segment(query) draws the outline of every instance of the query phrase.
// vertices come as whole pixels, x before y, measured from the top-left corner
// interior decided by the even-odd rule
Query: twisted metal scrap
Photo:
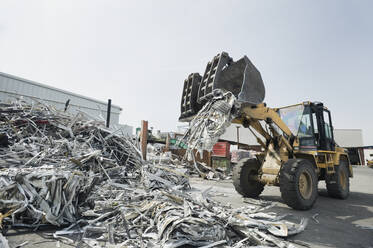
[[[30,220],[32,226],[38,223],[49,223],[58,226],[65,224],[71,223],[76,221],[76,210],[75,206],[79,203],[79,195],[84,193],[88,185],[85,178],[79,170],[75,172],[48,168],[40,168],[37,170],[29,168],[25,169],[10,169],[0,172],[0,206],[2,210],[7,209],[10,211],[5,215],[11,215],[13,226],[21,223],[18,217],[22,216],[22,221]]]
[[[65,227],[53,234],[54,238],[77,246],[116,247],[178,247],[187,245],[197,247],[229,246],[234,247],[265,245],[269,246],[290,247],[291,244],[279,238],[294,234],[303,230],[307,222],[293,224],[274,214],[261,214],[271,205],[261,202],[251,202],[243,209],[235,209],[212,200],[208,192],[192,192],[184,169],[175,164],[155,160],[151,163],[143,161],[136,145],[129,139],[109,130],[104,129],[101,122],[92,120],[81,113],[74,116],[58,112],[47,106],[40,104],[28,105],[22,101],[10,105],[0,106],[0,130],[9,137],[9,147],[1,148],[0,177],[0,223],[4,226],[19,226],[37,228],[42,225],[52,225]],[[0,234],[0,244],[7,247],[7,240]]]
[[[204,150],[211,151],[213,147],[216,143],[221,135],[223,135],[226,129],[231,123],[234,116],[232,112],[232,109],[236,102],[236,98],[231,92],[227,92],[223,93],[215,90],[215,94],[214,98],[207,102],[193,119],[191,123],[189,128],[182,139],[188,146],[188,151],[191,151],[195,149],[201,152]]]
[[[195,157],[198,153],[202,155],[204,150],[211,152],[213,147],[219,140],[220,136],[224,134],[227,128],[231,125],[231,121],[235,118],[235,105],[237,105],[236,97],[230,92],[223,92],[220,90],[214,90],[214,96],[211,100],[207,102],[193,119],[190,124],[190,126],[180,141],[188,145],[184,159],[193,162],[194,170],[203,178],[224,178],[223,174],[216,171],[212,172],[211,169],[199,163],[197,163]]]

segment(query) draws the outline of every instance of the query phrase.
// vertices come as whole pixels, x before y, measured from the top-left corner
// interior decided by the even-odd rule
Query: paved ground
[[[304,232],[293,237],[292,239],[302,241],[311,245],[311,247],[329,247],[348,248],[373,247],[373,168],[354,168],[354,176],[351,180],[350,191],[351,189],[350,197],[346,200],[339,200],[328,197],[324,181],[319,183],[319,196],[313,208],[307,211],[298,211],[290,208],[281,201],[279,188],[275,187],[266,187],[260,198],[266,200],[276,201],[276,207],[269,209],[270,212],[276,212],[280,214],[290,213],[296,216],[310,218],[309,224]],[[229,202],[235,207],[241,207],[245,205],[240,197],[235,191],[231,181],[218,182],[206,181],[199,179],[192,179],[192,186],[201,189],[206,189],[213,186],[213,191],[224,193],[227,196],[215,197],[218,201]],[[318,214],[316,218],[319,222],[314,221],[311,217]]]
[[[291,209],[286,205],[282,203],[280,196],[279,188],[275,187],[267,187],[261,196],[262,199],[275,201],[277,206],[269,210],[280,214],[287,213],[292,213],[296,218],[305,217],[310,218],[309,224],[304,232],[295,236],[291,239],[303,241],[311,245],[311,247],[332,247],[345,248],[343,247],[364,248],[373,247],[373,169],[365,168],[359,168],[354,168],[355,177],[351,181],[351,192],[350,197],[346,200],[341,200],[329,198],[326,192],[324,183],[319,183],[319,196],[314,208],[308,211],[298,211]],[[212,181],[207,181],[196,178],[191,180],[192,187],[203,190],[213,186],[213,190],[220,193],[224,193],[225,196],[216,197],[216,199],[225,202],[229,202],[235,207],[240,207],[245,205],[240,197],[235,191],[231,181],[216,182]],[[7,237],[12,248],[26,241],[30,241],[24,248],[36,248],[59,247],[56,241],[45,239],[45,232],[31,233],[26,233],[19,230],[12,230]],[[316,223],[311,217],[318,213],[317,219],[320,223]],[[70,246],[60,244],[61,248]],[[54,230],[48,230],[51,234]]]

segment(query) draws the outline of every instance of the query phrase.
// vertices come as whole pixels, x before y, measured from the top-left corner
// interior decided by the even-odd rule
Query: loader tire
[[[318,181],[315,169],[311,162],[307,160],[303,159],[290,159],[283,164],[281,168],[279,177],[280,189],[282,198],[286,204],[294,209],[299,210],[307,210],[311,208],[314,204],[317,198],[318,194],[317,189]]]
[[[237,192],[243,196],[246,197],[256,198],[261,194],[264,189],[264,184],[254,179],[257,177],[260,167],[260,162],[256,159],[246,159],[248,158],[240,160],[233,170],[233,184]]]
[[[326,183],[327,191],[329,196],[335,198],[344,199],[348,198],[350,190],[349,189],[349,177],[348,164],[346,160],[341,159],[339,165],[335,167],[335,173],[326,177]]]

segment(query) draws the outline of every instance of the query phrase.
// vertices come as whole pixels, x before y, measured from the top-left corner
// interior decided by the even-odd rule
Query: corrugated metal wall
[[[44,101],[46,103],[54,106],[58,109],[64,109],[66,101],[70,98],[69,111],[74,112],[80,110],[94,117],[99,118],[101,115],[106,121],[107,106],[106,102],[99,101],[91,98],[66,91],[31,81],[0,72],[0,101],[4,102],[15,99],[16,97],[23,96],[26,101],[29,97]],[[119,124],[119,116],[122,109],[118,106],[112,104],[111,113],[111,124],[115,125]]]

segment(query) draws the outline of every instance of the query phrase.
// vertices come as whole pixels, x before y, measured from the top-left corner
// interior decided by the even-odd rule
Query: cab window
[[[325,130],[325,134],[326,138],[332,139],[332,134],[331,127],[330,123],[329,116],[328,112],[325,111],[323,112],[324,116]]]
[[[300,122],[298,134],[299,137],[309,137],[313,136],[312,128],[311,123],[311,121],[309,113],[305,113],[302,117],[301,121]]]

